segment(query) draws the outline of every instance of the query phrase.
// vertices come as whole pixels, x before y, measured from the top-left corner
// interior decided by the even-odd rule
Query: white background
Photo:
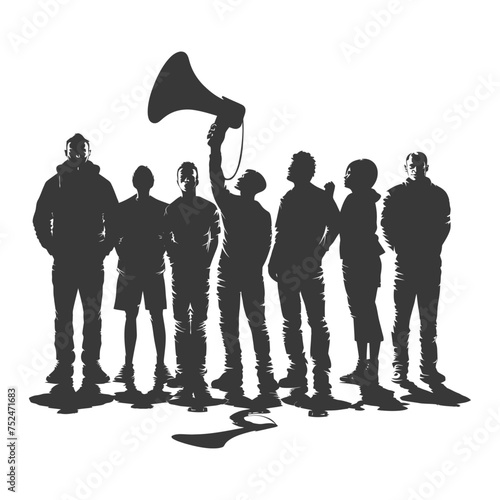
[[[499,412],[498,268],[497,263],[498,138],[500,109],[499,8],[494,1],[411,0],[344,1],[108,1],[86,0],[48,1],[45,15],[41,1],[4,2],[2,20],[2,103],[1,262],[2,348],[7,385],[18,386],[18,498],[172,498],[176,499],[301,498],[463,499],[493,497],[498,490],[499,434],[490,414]],[[285,180],[292,153],[309,150],[317,159],[316,185],[334,180],[339,207],[348,193],[342,183],[346,165],[357,158],[370,158],[380,167],[376,188],[381,194],[403,179],[403,158],[414,149],[428,151],[431,179],[449,193],[452,209],[452,230],[443,250],[443,279],[438,330],[439,366],[450,387],[472,399],[460,408],[413,404],[404,412],[382,412],[372,408],[334,412],[326,419],[310,419],[305,410],[284,407],[271,411],[278,428],[237,438],[221,450],[204,450],[176,443],[170,435],[230,429],[231,407],[218,407],[199,415],[168,405],[152,410],[136,410],[117,402],[67,415],[29,403],[28,397],[51,389],[43,380],[53,367],[53,307],[50,257],[39,245],[30,222],[42,187],[61,162],[66,139],[79,131],[91,140],[92,157],[122,200],[132,195],[131,173],[141,164],[149,166],[157,179],[151,195],[168,202],[179,196],[174,174],[182,161],[194,161],[200,169],[200,193],[209,198],[206,133],[214,117],[193,111],[177,112],[155,126],[146,119],[147,100],[154,77],[168,57],[179,50],[187,52],[197,76],[208,89],[246,105],[246,134],[258,142],[246,145],[243,167],[259,170],[267,179],[268,189],[257,198],[275,219],[280,198],[292,185]],[[333,392],[338,398],[357,402],[358,389],[338,383],[338,377],[353,368],[357,357],[336,242],[325,260],[327,319],[332,334],[331,351]],[[102,367],[113,377],[123,362],[123,313],[113,310],[117,258],[115,252],[107,259],[103,317]],[[378,302],[385,339],[381,355],[381,383],[401,394],[390,382],[393,256],[389,249],[383,257],[383,276]],[[281,335],[281,317],[274,283],[266,277],[268,321],[276,374],[281,379],[288,366]],[[139,389],[150,390],[154,366],[154,346],[148,317],[142,311],[135,361]],[[215,291],[212,287],[208,327],[208,381],[220,375],[224,359]],[[247,325],[242,325],[246,388],[250,397],[256,394],[255,360]],[[231,163],[237,156],[239,132],[229,131],[222,155]],[[174,369],[173,326],[169,297],[166,363]],[[418,331],[412,332],[411,375],[418,377]],[[95,471],[112,457],[120,457],[114,466]],[[77,360],[75,386],[81,382],[81,363]],[[451,474],[436,473],[449,461]],[[78,329],[75,339],[79,355],[82,335]],[[119,384],[107,384],[102,391],[113,392]],[[284,451],[288,446],[296,446],[296,456]],[[137,428],[143,437],[131,437]]]

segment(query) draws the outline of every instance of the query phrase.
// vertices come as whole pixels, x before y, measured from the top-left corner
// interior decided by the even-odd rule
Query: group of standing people
[[[325,317],[325,292],[322,259],[339,234],[343,273],[359,356],[354,371],[340,378],[344,382],[361,385],[378,383],[378,356],[383,336],[375,301],[380,284],[382,247],[378,240],[376,203],[381,196],[372,189],[377,177],[377,166],[367,158],[350,163],[343,182],[352,191],[339,211],[334,199],[335,186],[330,181],[323,190],[312,183],[316,165],[314,158],[303,150],[293,156],[286,178],[295,185],[282,199],[275,224],[276,236],[272,245],[272,217],[254,197],[267,187],[263,175],[248,169],[234,185],[239,194],[229,192],[222,170],[221,148],[227,128],[222,124],[213,124],[207,137],[210,148],[209,175],[215,204],[196,195],[198,171],[194,163],[182,163],[176,174],[181,196],[169,205],[149,195],[155,179],[148,167],[140,166],[132,176],[136,194],[119,204],[110,182],[100,175],[100,168],[90,161],[90,143],[78,133],[66,142],[66,160],[46,183],[37,204],[33,221],[40,244],[54,257],[52,277],[56,312],[55,335],[57,365],[46,381],[59,384],[69,383],[73,374],[74,353],[72,311],[79,292],[84,312],[82,360],[85,378],[97,384],[111,380],[100,367],[102,285],[104,280],[103,259],[115,248],[119,257],[115,308],[125,311],[125,363],[114,381],[126,383],[134,378],[133,358],[137,335],[136,319],[142,297],[150,313],[157,354],[155,377],[157,384],[180,388],[174,399],[181,405],[195,400],[207,405],[213,400],[206,382],[206,324],[208,308],[210,266],[218,245],[222,217],[223,241],[218,270],[218,295],[221,331],[225,350],[225,372],[210,385],[225,392],[228,403],[239,405],[244,398],[242,357],[239,335],[240,303],[249,322],[256,356],[260,406],[279,406],[278,387],[291,388],[291,399],[298,402],[308,392],[306,355],[302,335],[301,298],[305,307],[311,334],[310,356],[313,365],[314,401],[326,405],[332,398],[329,376],[331,365],[329,354],[330,336]],[[394,349],[394,383],[408,384],[408,345],[410,314],[417,298],[421,321],[421,379],[432,386],[445,381],[437,370],[436,323],[441,267],[440,252],[450,228],[448,195],[429,180],[427,159],[423,153],[409,153],[406,162],[407,180],[391,189],[383,204],[382,225],[387,242],[397,255],[397,273],[394,293],[396,317],[392,334]],[[269,255],[268,274],[278,285],[283,321],[284,344],[290,363],[286,376],[278,381],[274,378],[265,313],[263,269]],[[164,280],[166,251],[172,268],[172,304],[175,323],[176,372],[172,375],[164,364],[166,295]]]

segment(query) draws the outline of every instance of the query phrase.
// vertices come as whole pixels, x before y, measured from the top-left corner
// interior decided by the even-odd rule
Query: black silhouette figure
[[[255,199],[255,195],[266,188],[266,182],[262,175],[252,170],[247,170],[238,181],[235,188],[240,191],[240,196],[230,193],[226,187],[221,165],[222,160],[220,150],[227,128],[226,124],[213,124],[208,135],[211,150],[209,166],[212,189],[215,200],[221,212],[224,225],[224,241],[219,267],[219,279],[218,296],[221,315],[221,328],[225,349],[225,371],[220,378],[212,382],[212,387],[227,391],[229,404],[239,404],[243,396],[241,350],[239,339],[239,312],[241,299],[251,329],[257,363],[257,370],[260,394],[258,398],[258,404],[269,407],[282,405],[276,393],[278,385],[274,378],[270,356],[269,338],[265,320],[264,289],[262,270],[270,249],[271,241],[271,216]]]
[[[331,386],[329,382],[329,370],[331,366],[329,355],[329,333],[325,318],[324,286],[322,264],[323,257],[339,233],[339,211],[332,195],[332,186],[328,184],[327,192],[310,183],[315,171],[316,162],[310,154],[302,151],[293,156],[287,179],[296,185],[282,198],[276,223],[276,239],[269,265],[269,274],[278,284],[284,321],[284,339],[286,351],[291,363],[287,376],[278,382],[281,387],[295,388],[286,402],[293,402],[294,398],[303,398],[307,391],[306,364],[301,328],[301,296],[304,302],[312,334],[311,347],[311,356],[314,363],[314,401],[322,406],[331,405]]]
[[[343,203],[340,221],[340,255],[343,262],[344,282],[350,310],[354,323],[354,330],[358,351],[358,364],[353,372],[341,377],[342,382],[363,385],[378,382],[378,356],[383,336],[378,315],[376,303],[377,290],[380,285],[381,265],[380,255],[384,253],[376,235],[377,223],[376,202],[380,199],[380,195],[372,189],[378,175],[377,167],[371,160],[361,159],[350,163],[345,174],[344,185],[352,191]],[[370,357],[367,358],[368,344],[370,348]]]
[[[421,380],[433,387],[444,382],[445,377],[437,371],[436,323],[440,288],[441,268],[440,250],[450,231],[450,207],[448,197],[444,190],[433,184],[427,176],[428,167],[427,158],[423,152],[408,154],[405,167],[408,177],[406,181],[392,188],[385,200],[381,222],[387,242],[397,255],[396,265],[397,269],[394,294],[396,314],[392,338],[395,352],[393,381],[404,385],[408,383],[408,345],[410,316],[416,299],[417,299],[421,323],[420,335],[421,349]]]
[[[157,361],[154,375],[158,382],[165,383],[172,377],[164,363],[165,345],[165,328],[163,312],[166,307],[166,296],[164,278],[165,265],[164,260],[163,217],[167,204],[152,197],[149,193],[154,184],[153,174],[147,166],[139,166],[133,176],[133,184],[138,194],[120,203],[112,217],[111,229],[113,238],[116,242],[116,250],[119,257],[118,267],[119,275],[116,292],[115,309],[125,311],[126,316],[124,336],[125,340],[125,363],[114,381],[126,383],[134,378],[133,358],[137,337],[137,318],[142,296],[144,296],[145,307],[150,314],[157,356]]]
[[[170,260],[172,271],[173,311],[175,322],[175,342],[178,370],[175,378],[167,384],[171,387],[184,387],[176,396],[175,401],[184,400],[190,404],[193,397],[206,403],[212,399],[203,378],[206,373],[206,324],[209,300],[209,278],[210,266],[218,244],[219,224],[219,215],[214,204],[196,195],[196,188],[199,182],[197,168],[193,163],[185,162],[177,170],[177,182],[183,195],[169,205],[165,214],[165,246]]]
[[[118,202],[110,182],[100,175],[100,168],[89,160],[90,152],[89,142],[79,133],[67,140],[65,153],[68,160],[57,167],[57,173],[46,182],[37,203],[33,221],[37,236],[41,244],[54,258],[52,276],[56,314],[55,323],[55,344],[57,364],[54,370],[46,379],[51,383],[68,383],[73,373],[74,350],[73,309],[77,293],[80,294],[84,315],[82,359],[84,363],[84,376],[92,383],[104,383],[110,380],[99,365],[101,342],[101,306],[104,275],[103,260],[113,248],[113,240],[105,233],[109,215]]]
[[[271,419],[262,415],[256,415],[264,419],[264,422],[260,423],[245,420],[245,417],[254,416],[252,410],[242,410],[230,416],[233,424],[240,428],[230,430],[204,434],[179,434],[171,436],[173,439],[182,443],[209,449],[221,448],[230,440],[236,437],[250,432],[259,431],[276,427],[278,425]]]

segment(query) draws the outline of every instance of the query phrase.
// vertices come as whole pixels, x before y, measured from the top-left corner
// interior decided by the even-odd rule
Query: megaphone
[[[207,89],[198,79],[193,71],[186,53],[178,52],[170,57],[161,70],[152,89],[148,106],[148,118],[153,123],[157,123],[170,114],[176,111],[190,109],[204,112],[217,116],[217,122],[236,129],[242,125],[245,112],[245,107],[240,104],[225,97],[219,98]]]

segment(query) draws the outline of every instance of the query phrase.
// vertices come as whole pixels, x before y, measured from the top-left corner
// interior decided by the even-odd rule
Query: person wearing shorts
[[[167,382],[172,377],[164,363],[165,345],[165,328],[163,312],[166,307],[166,295],[164,279],[164,269],[163,217],[168,204],[151,197],[149,192],[154,183],[154,178],[148,167],[139,166],[133,176],[133,185],[137,190],[137,194],[119,204],[116,213],[113,218],[112,229],[119,258],[118,267],[119,274],[116,292],[115,309],[125,311],[126,316],[125,327],[125,363],[114,381],[126,383],[134,379],[133,358],[137,336],[137,317],[142,297],[146,308],[150,313],[157,356],[155,375],[155,382],[162,384]]]

